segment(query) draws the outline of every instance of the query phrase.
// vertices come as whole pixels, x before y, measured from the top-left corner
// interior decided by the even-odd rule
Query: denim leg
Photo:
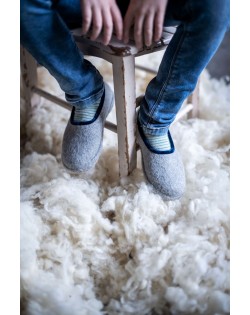
[[[58,82],[61,88],[65,93],[66,100],[74,106],[87,106],[92,104],[99,99],[104,90],[103,78],[96,68],[88,61],[84,59],[82,54],[77,47],[71,34],[68,26],[78,24],[81,26],[81,15],[80,0],[61,0],[57,1],[47,0],[21,0],[20,30],[21,36],[21,43],[33,56],[38,62],[45,67]]]
[[[186,98],[194,89],[200,74],[206,66],[216,51],[220,44],[229,25],[229,0],[218,0],[214,1],[208,0],[170,0],[165,19],[165,25],[172,25],[179,21],[179,26],[164,55],[157,75],[149,84],[145,93],[145,98],[140,107],[140,121],[142,125],[148,129],[149,133],[154,134],[163,134],[167,133],[168,127],[173,121],[183,102]]]

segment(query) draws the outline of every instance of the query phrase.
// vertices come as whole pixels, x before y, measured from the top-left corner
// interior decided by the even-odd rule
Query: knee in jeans
[[[32,15],[36,15],[45,13],[47,10],[51,8],[53,3],[52,0],[21,0],[20,3],[20,16],[21,22],[26,20],[27,19],[31,16],[32,18]]]
[[[21,38],[22,38],[24,34],[29,33],[32,31],[33,23],[36,18],[40,15],[44,14],[50,10],[52,6],[52,0],[21,0],[20,3],[20,24]]]
[[[201,16],[202,22],[209,32],[218,32],[225,31],[227,30],[229,26],[230,8],[229,0],[215,0],[217,1],[209,0],[205,0],[201,1],[196,1],[198,9],[197,13]]]

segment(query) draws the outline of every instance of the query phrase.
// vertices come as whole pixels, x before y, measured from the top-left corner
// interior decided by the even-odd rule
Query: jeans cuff
[[[164,135],[168,133],[169,127],[170,126],[158,127],[154,127],[154,125],[147,123],[149,124],[145,124],[141,121],[140,112],[139,110],[138,117],[138,122],[142,128],[144,133],[146,134],[153,135]]]
[[[168,125],[168,127],[156,128],[149,128],[147,125],[147,127],[142,125],[142,128],[145,134],[152,135],[164,135],[168,133],[169,127]]]
[[[80,107],[82,108],[90,106],[93,104],[96,104],[101,98],[104,92],[104,85],[103,83],[101,90],[100,90],[93,95],[90,96],[86,98],[79,101],[73,101],[69,99],[71,98],[66,96],[66,100],[73,106],[78,108]]]

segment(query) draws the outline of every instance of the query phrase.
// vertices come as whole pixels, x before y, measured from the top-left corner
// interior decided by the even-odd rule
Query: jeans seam
[[[165,88],[169,82],[171,74],[172,74],[175,60],[177,55],[180,50],[180,47],[183,42],[185,34],[186,34],[185,24],[182,24],[184,28],[183,32],[180,38],[175,52],[171,62],[170,68],[168,74],[168,76],[164,83],[162,88],[157,99],[150,112],[149,115],[150,116],[147,123],[147,128],[150,123],[151,123],[152,119],[152,117],[155,111],[159,101],[162,96],[164,92]]]

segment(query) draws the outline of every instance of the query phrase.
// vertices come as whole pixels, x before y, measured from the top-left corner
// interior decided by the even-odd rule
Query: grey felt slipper
[[[179,154],[175,148],[170,132],[168,132],[169,139],[171,144],[171,148],[169,151],[161,152],[154,152],[150,146],[147,140],[144,136],[143,131],[137,118],[137,141],[140,147],[142,155],[142,164],[144,173],[147,179],[154,187],[157,191],[163,194],[166,200],[173,200],[181,198],[185,191],[185,173],[183,164],[181,158]]]
[[[96,163],[100,155],[102,147],[104,125],[105,121],[113,106],[114,100],[114,94],[110,87],[105,82],[105,87],[103,95],[95,116],[91,122],[74,122],[74,108],[73,108],[70,119],[64,133],[62,147],[62,152],[61,156],[63,165],[69,170],[76,173],[90,170]]]

